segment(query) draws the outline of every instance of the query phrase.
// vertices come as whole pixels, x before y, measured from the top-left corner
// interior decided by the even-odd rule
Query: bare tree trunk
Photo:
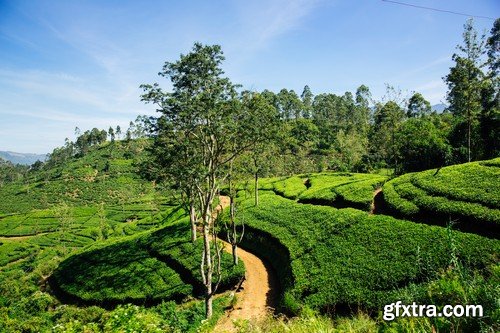
[[[237,251],[237,233],[235,221],[235,204],[233,196],[231,194],[230,199],[230,218],[232,230],[232,237],[228,240],[230,240],[232,246],[233,264],[236,265],[238,264],[238,258],[236,253]]]
[[[232,244],[232,249],[233,263],[234,265],[238,265],[237,247],[237,244]]]
[[[469,115],[468,124],[468,162],[471,162],[471,123],[472,121],[470,116]]]
[[[191,240],[193,243],[195,242],[197,237],[196,222],[196,213],[194,205],[194,202],[191,201],[190,206],[190,214],[191,232]]]
[[[202,269],[203,280],[205,287],[205,303],[206,317],[207,319],[211,318],[213,312],[212,307],[212,297],[213,299],[212,290],[212,277],[213,273],[211,253],[210,244],[210,216],[205,216],[204,220],[203,231],[203,239],[204,245],[202,265],[201,269]]]
[[[254,192],[255,190],[255,206],[258,206],[259,201],[258,192],[258,173],[256,172],[254,176],[255,184],[254,182],[255,187]]]

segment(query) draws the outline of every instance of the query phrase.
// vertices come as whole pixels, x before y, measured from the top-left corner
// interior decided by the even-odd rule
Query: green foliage
[[[259,184],[259,190],[272,190],[279,195],[289,199],[298,199],[299,202],[306,203],[310,203],[340,207],[352,207],[364,210],[369,210],[373,200],[374,190],[382,185],[388,177],[380,175],[349,173],[339,173],[325,172],[325,173],[302,175],[285,178],[266,178],[261,180]],[[239,189],[245,189],[245,184],[241,183],[236,187]],[[246,188],[253,191],[252,185]]]
[[[66,294],[91,303],[122,302],[168,299],[182,299],[191,294],[192,290],[191,286],[184,283],[176,271],[160,260],[149,255],[147,249],[142,246],[139,238],[128,241],[124,241],[98,249],[88,251],[70,257],[61,263],[53,275],[55,284]]]
[[[27,257],[33,254],[37,251],[38,247],[34,245],[20,241],[13,241],[6,239],[0,238],[0,267],[6,265],[10,263]]]
[[[257,321],[242,321],[237,324],[238,332],[243,333],[259,332],[282,333],[306,333],[313,332],[350,333],[370,333],[377,332],[377,323],[367,315],[362,313],[356,315],[350,318],[339,318],[335,320],[325,316],[322,316],[312,311],[304,311],[298,316],[290,319],[283,317],[267,317]]]
[[[405,122],[401,127],[396,136],[396,147],[398,156],[401,161],[399,172],[412,172],[425,170],[446,165],[451,158],[451,147],[446,141],[446,133],[440,130],[428,119],[417,119],[413,118]]]
[[[421,290],[416,294],[421,296],[427,282],[438,269],[447,267],[451,259],[446,229],[408,222],[381,215],[370,215],[354,209],[336,209],[327,207],[299,204],[264,191],[261,196],[261,205],[254,207],[251,200],[243,201],[241,210],[246,224],[246,237],[243,245],[268,259],[274,266],[284,287],[283,303],[291,310],[295,301],[317,309],[326,310],[346,306],[353,308],[377,309],[388,302],[402,298],[412,289]],[[483,268],[493,260],[492,256],[500,250],[500,242],[473,235],[456,232],[452,232],[459,245],[459,255],[467,266]]]
[[[194,245],[189,241],[189,223],[185,218],[157,231],[119,241],[114,241],[72,256],[61,263],[53,275],[54,285],[61,289],[65,294],[87,302],[101,304],[132,302],[155,302],[172,299],[178,301],[182,300],[194,294],[201,294],[202,286],[199,264],[199,255],[201,251],[202,243],[200,238]],[[235,284],[244,274],[243,264],[232,266],[231,256],[224,252],[222,263],[223,271],[221,287],[226,288]]]
[[[488,267],[486,272],[480,272],[462,267],[459,263],[456,267],[451,266],[445,270],[441,270],[435,281],[429,282],[426,292],[420,304],[433,304],[437,306],[437,311],[441,313],[444,305],[465,305],[470,304],[483,306],[483,317],[438,317],[434,318],[404,317],[388,322],[381,321],[380,332],[428,332],[432,330],[447,332],[495,332],[499,330],[500,314],[498,306],[498,299],[500,282],[499,265],[495,264]]]
[[[488,161],[468,163],[460,165],[445,167],[441,169],[424,171],[419,173],[410,173],[394,179],[385,184],[383,188],[384,199],[389,209],[397,214],[410,218],[429,218],[440,219],[442,224],[446,224],[450,219],[477,225],[479,230],[484,223],[500,224],[500,186],[497,180],[500,175],[500,170],[496,167],[500,158]]]
[[[152,184],[140,179],[136,172],[134,160],[123,158],[127,151],[140,152],[148,142],[141,140],[136,140],[128,143],[116,142],[93,147],[83,156],[79,158],[73,158],[56,167],[39,170],[29,174],[27,180],[10,182],[0,187],[0,195],[3,199],[0,203],[0,212],[7,213],[26,213],[34,209],[46,209],[59,204],[63,200],[69,205],[90,205],[103,202],[107,204],[125,203],[129,201],[138,200],[154,191]],[[28,180],[29,187],[25,187]]]
[[[307,189],[305,183],[307,179],[305,177],[297,176],[293,176],[280,181],[274,182],[274,191],[280,195],[290,199],[297,199],[301,193]]]

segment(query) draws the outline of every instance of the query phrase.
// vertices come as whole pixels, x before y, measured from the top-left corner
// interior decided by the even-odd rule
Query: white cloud
[[[73,105],[78,109],[87,107],[90,111],[104,113],[136,115],[138,109],[147,110],[151,109],[140,102],[139,97],[140,93],[139,88],[125,82],[118,81],[114,82],[110,80],[100,81],[74,76],[60,72],[52,72],[36,70],[14,71],[0,69],[0,86],[3,90],[0,94],[4,101],[8,101],[12,104],[16,103],[27,108],[45,103],[47,108],[59,109]],[[38,102],[34,105],[26,105],[30,102]]]
[[[445,95],[446,97],[447,87],[443,80],[433,80],[416,87],[415,91],[420,93],[433,104],[444,103]]]
[[[275,38],[291,30],[298,28],[303,21],[312,11],[318,7],[321,1],[317,0],[276,0],[272,1],[246,1],[239,9],[240,15],[239,20],[241,24],[239,39],[246,49],[258,49],[265,46]]]

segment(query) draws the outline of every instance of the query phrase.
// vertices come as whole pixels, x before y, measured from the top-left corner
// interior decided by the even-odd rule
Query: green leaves
[[[500,188],[497,180],[500,175],[500,170],[495,166],[498,162],[499,158],[488,161],[469,163],[416,173],[407,174],[392,180],[383,186],[384,200],[393,211],[408,218],[417,218],[418,214],[420,220],[440,220],[440,225],[446,225],[450,218],[463,223],[459,227],[469,228],[487,235],[492,223],[498,225],[500,221]]]
[[[438,269],[447,267],[450,261],[447,229],[399,220],[383,215],[370,215],[355,209],[336,209],[329,207],[300,204],[267,191],[261,193],[261,204],[254,208],[252,199],[243,200],[241,211],[245,220],[247,237],[243,244],[266,258],[272,263],[284,285],[284,305],[293,310],[297,301],[317,309],[331,308],[342,305],[367,309],[376,309],[399,298],[416,285],[423,286],[434,278],[434,274]],[[452,232],[459,247],[459,255],[466,265],[482,268],[491,261],[491,256],[500,249],[500,242],[473,235],[456,232]]]

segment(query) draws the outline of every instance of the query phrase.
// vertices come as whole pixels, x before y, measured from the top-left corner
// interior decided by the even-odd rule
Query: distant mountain
[[[24,153],[20,153],[8,151],[0,151],[0,158],[12,162],[13,164],[17,164],[30,165],[37,161],[37,160],[44,161],[46,160],[46,154],[38,154]]]
[[[432,110],[438,112],[436,113],[441,113],[446,109],[447,105],[440,103],[441,104],[436,104],[431,106]]]

